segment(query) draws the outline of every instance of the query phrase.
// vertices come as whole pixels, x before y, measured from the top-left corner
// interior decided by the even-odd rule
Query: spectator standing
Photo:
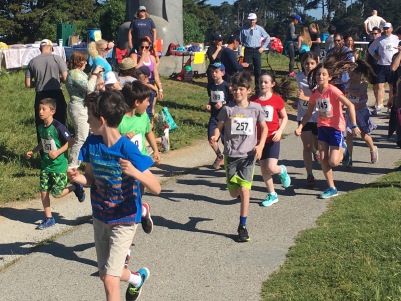
[[[373,75],[370,82],[373,86],[373,92],[377,103],[378,95],[378,90],[379,88],[377,74]],[[369,43],[367,48],[369,49],[370,45],[372,44],[375,39],[381,36],[381,29],[378,27],[373,27],[372,32],[372,36],[373,38]],[[371,65],[374,70],[376,70],[377,61],[374,58],[367,50],[366,55],[366,61]],[[376,48],[375,53],[377,50]]]
[[[347,48],[348,47],[352,53],[354,57],[355,61],[357,60],[359,56],[359,52],[357,48],[355,47],[354,40],[352,36],[346,36],[345,40],[345,44]]]
[[[119,75],[120,85],[123,87],[125,83],[129,83],[134,81],[136,80],[135,75],[135,71],[136,71],[135,67],[136,65],[132,58],[128,57],[122,60],[121,64],[119,64]]]
[[[336,32],[336,27],[334,25],[330,25],[328,28],[328,30],[329,36],[326,38],[325,43],[325,50],[327,53],[327,51],[335,46],[334,43],[334,36]]]
[[[252,62],[253,66],[255,79],[255,85],[256,93],[259,93],[259,79],[261,72],[261,55],[268,46],[270,42],[270,36],[266,32],[263,27],[257,25],[257,15],[254,13],[249,13],[248,18],[248,23],[244,25],[241,29],[240,36],[240,41],[245,48],[244,53],[244,62],[251,64]]]
[[[229,82],[232,75],[239,71],[240,71],[249,66],[249,64],[244,62],[245,63],[239,63],[237,59],[237,51],[240,44],[240,37],[237,35],[231,35],[228,39],[227,43],[228,43],[227,47],[222,50],[221,55],[221,62],[225,67],[225,73],[223,77],[224,81]]]
[[[297,37],[296,33],[295,32],[295,27],[298,23],[302,24],[302,21],[301,16],[297,15],[298,14],[294,14],[290,16],[291,20],[291,21],[288,27],[287,26],[286,36],[284,44],[284,48],[289,57],[290,61],[289,62],[289,76],[294,77],[297,75],[294,71],[295,50],[294,45],[294,41],[296,41]]]
[[[140,6],[137,13],[135,18],[131,21],[130,28],[128,32],[128,46],[131,50],[131,54],[133,52],[139,51],[139,45],[140,47],[139,39],[145,37],[149,37],[154,47],[156,47],[156,36],[157,32],[156,27],[153,21],[150,17],[146,10],[146,6]]]
[[[37,131],[37,141],[40,142],[40,137],[38,131],[38,126],[44,123],[39,116],[39,103],[41,99],[50,98],[56,100],[56,111],[54,115],[54,118],[65,126],[67,126],[67,105],[62,90],[61,82],[65,82],[67,77],[67,66],[62,57],[52,54],[53,50],[53,45],[51,41],[47,39],[45,39],[40,42],[40,55],[34,58],[29,63],[25,75],[25,88],[35,88],[36,92],[34,108],[35,112],[35,124]]]
[[[372,31],[374,27],[377,27],[381,29],[383,28],[383,26],[386,22],[382,17],[378,16],[378,11],[376,10],[372,10],[372,16],[368,17],[364,22],[364,28],[367,35],[370,36]]]
[[[109,52],[113,50],[114,46],[114,42],[108,42],[102,39],[101,39],[95,42],[93,41],[89,43],[88,48],[88,52],[92,59],[93,60],[92,69],[93,70],[98,66],[102,66],[104,70],[102,77],[104,81],[106,78],[106,74],[112,70],[111,64],[107,61],[106,57],[109,53]]]
[[[393,93],[392,89],[391,76],[391,72],[390,67],[393,56],[395,54],[398,52],[398,48],[399,38],[395,35],[392,34],[393,28],[391,23],[385,23],[383,26],[384,35],[381,36],[373,41],[368,50],[372,57],[377,60],[377,64],[374,70],[377,76],[378,82],[378,98],[376,99],[375,106],[374,114],[381,113],[383,106],[385,89],[384,91],[384,83],[389,83],[389,97],[391,100]]]
[[[315,53],[316,55],[320,57],[320,42],[321,44],[320,32],[318,24],[314,23],[311,23],[309,26],[309,30],[312,42],[312,45],[310,51]]]
[[[223,49],[222,45],[223,43],[223,39],[221,35],[219,34],[213,34],[212,39],[210,45],[207,50],[206,54],[209,61],[209,65],[207,71],[208,82],[208,86],[213,85],[214,81],[212,74],[213,71],[211,67],[215,62],[220,62],[221,60],[221,53]]]

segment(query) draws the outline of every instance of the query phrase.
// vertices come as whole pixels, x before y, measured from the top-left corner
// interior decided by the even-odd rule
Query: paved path
[[[188,148],[172,152],[165,157],[162,165],[153,171],[165,181],[160,197],[145,196],[146,201],[150,203],[155,224],[155,231],[148,236],[139,227],[132,253],[132,270],[146,265],[152,274],[143,291],[142,300],[259,300],[262,282],[284,262],[287,251],[300,231],[315,226],[316,219],[324,212],[331,201],[317,199],[317,195],[327,187],[322,173],[319,169],[314,173],[318,180],[315,189],[304,189],[305,177],[302,158],[301,139],[290,134],[282,142],[280,163],[286,165],[292,180],[291,188],[283,190],[275,180],[279,199],[278,203],[269,208],[260,208],[259,203],[267,191],[261,181],[260,171],[257,166],[251,198],[251,204],[248,225],[252,242],[240,244],[235,241],[239,215],[239,202],[230,198],[226,189],[223,169],[216,171],[210,169],[208,165],[213,161],[213,155],[205,140]],[[96,260],[90,216],[89,201],[81,204],[73,197],[52,203],[58,225],[45,231],[34,230],[34,223],[42,218],[41,201],[35,200],[18,206],[12,205],[1,209],[0,225],[2,232],[0,239],[0,253],[3,269],[0,273],[0,294],[3,300],[104,300],[103,286],[97,276]],[[371,165],[369,151],[362,141],[356,139],[352,170],[341,167],[336,168],[334,174],[337,186],[341,194],[371,182],[395,167],[395,163],[399,158],[399,152],[394,143],[385,141],[388,120],[383,116],[373,118],[378,125],[373,137],[379,149],[379,163]],[[58,234],[53,242],[40,246],[36,244]],[[291,134],[297,124],[291,121],[286,132]],[[123,295],[126,287],[122,284]]]

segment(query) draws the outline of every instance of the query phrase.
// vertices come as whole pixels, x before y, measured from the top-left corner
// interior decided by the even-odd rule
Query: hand
[[[222,45],[218,44],[216,47],[217,51],[220,51],[222,49]]]
[[[128,41],[128,48],[130,49],[134,48],[133,47],[132,41]]]
[[[304,100],[305,94],[304,96],[304,91],[301,89],[298,90],[298,96],[297,94],[298,99],[303,100]]]
[[[264,49],[265,48],[260,47],[258,51],[260,52],[258,53],[263,53]]]
[[[209,104],[206,105],[206,110],[209,111],[211,110],[211,105]]]
[[[353,128],[352,131],[353,136],[356,137],[360,135],[361,133],[360,129],[358,128]]]
[[[242,66],[246,68],[249,67],[249,63],[243,62],[245,63],[241,63]]]
[[[58,157],[59,155],[57,150],[51,150],[49,153],[49,157],[52,159],[54,159]]]
[[[296,136],[300,136],[302,132],[302,129],[299,125],[298,127],[294,132],[294,133]]]
[[[389,99],[386,105],[387,107],[387,108],[391,109],[391,108],[393,104],[393,98],[396,97],[397,97],[397,95],[393,95],[392,98]]]
[[[99,74],[104,72],[104,67],[100,65],[98,65],[98,67],[97,65],[93,71],[93,73],[98,73],[99,75],[101,75]]]
[[[68,178],[70,181],[75,182],[78,177],[80,174],[80,172],[76,169],[78,168],[71,168],[67,170],[67,174]]]
[[[111,51],[113,49],[115,45],[114,42],[108,42],[107,46]]]
[[[132,164],[130,161],[120,158],[119,161],[122,172],[131,177],[136,178],[135,176],[138,171]]]
[[[223,103],[221,102],[219,102],[214,105],[215,109],[220,109],[223,105]]]
[[[126,137],[131,140],[135,135],[135,133],[133,132],[129,132],[125,134]]]
[[[26,154],[26,159],[28,159],[28,160],[32,157],[33,153],[33,151],[28,151]]]
[[[153,154],[153,156],[155,164],[159,164],[161,160],[161,157],[159,151],[156,149]]]
[[[212,136],[210,140],[212,142],[216,143],[218,141],[218,137],[216,136]]]
[[[255,152],[255,156],[258,161],[261,157],[264,146],[265,145],[260,145],[260,144],[256,146],[255,146],[254,150]]]
[[[282,132],[284,132],[280,129],[276,130],[278,131],[273,132],[273,136],[272,140],[275,142],[277,142],[281,140]]]
[[[163,91],[158,91],[158,98],[159,100],[163,100],[164,94],[163,96]]]

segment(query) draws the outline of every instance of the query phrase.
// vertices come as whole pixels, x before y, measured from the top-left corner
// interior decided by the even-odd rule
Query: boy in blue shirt
[[[220,150],[217,142],[211,140],[211,138],[214,134],[215,128],[217,127],[218,121],[217,117],[223,106],[227,104],[229,100],[229,84],[222,79],[225,73],[225,66],[219,62],[215,62],[209,66],[211,75],[213,82],[208,87],[209,101],[206,108],[211,113],[208,125],[208,137],[209,143],[216,154],[216,158],[213,164],[213,169],[219,169],[224,160],[224,157]],[[221,140],[224,141],[224,136],[222,132],[221,136]]]
[[[158,179],[148,170],[153,164],[152,158],[141,154],[135,144],[119,133],[118,126],[128,109],[123,96],[119,91],[108,91],[97,93],[92,93],[87,96],[84,103],[88,110],[88,122],[93,133],[89,136],[81,149],[79,158],[86,163],[85,175],[80,174],[75,168],[68,170],[68,177],[75,182],[91,187],[91,198],[95,244],[100,278],[104,283],[107,300],[120,300],[120,292],[119,281],[125,281],[129,283],[126,295],[126,301],[135,300],[139,297],[143,284],[149,278],[149,271],[146,267],[135,272],[128,270],[124,263],[136,231],[137,223],[141,223],[142,211],[142,204],[140,190],[140,183],[147,187],[149,191],[156,194],[160,193],[161,188]]]

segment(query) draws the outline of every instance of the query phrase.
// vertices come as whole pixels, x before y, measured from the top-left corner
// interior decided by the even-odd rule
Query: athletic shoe
[[[280,178],[281,183],[284,188],[288,188],[290,186],[291,182],[291,180],[289,176],[288,175],[286,167],[283,165],[278,166],[280,167],[282,172],[279,174],[278,175],[279,179]]]
[[[373,163],[373,164],[377,162],[378,160],[378,149],[376,145],[374,149],[374,150],[370,152],[371,159],[371,163]]]
[[[37,229],[43,230],[44,229],[54,226],[56,223],[54,218],[52,217],[48,218],[45,218],[37,227]]]
[[[219,169],[221,165],[224,161],[224,157],[222,154],[221,156],[217,156],[212,166],[213,166],[214,169]]]
[[[165,153],[169,151],[170,149],[170,142],[169,137],[162,136],[161,138],[162,152]]]
[[[150,211],[150,207],[147,203],[143,203],[142,206],[146,208],[146,214],[143,218],[142,216],[141,223],[142,227],[145,233],[149,234],[152,232],[153,228],[153,221],[151,217]]]
[[[307,182],[306,185],[307,186],[314,186],[315,184],[315,177],[312,175],[308,175],[306,182]]]
[[[319,198],[324,199],[326,199],[337,196],[338,194],[338,192],[336,188],[334,187],[331,187],[327,188],[324,192],[319,195]]]
[[[136,287],[131,284],[129,284],[127,289],[126,292],[126,301],[134,301],[138,299],[141,293],[144,282],[149,278],[150,274],[149,270],[147,268],[143,268],[137,271],[137,273],[141,275],[142,281],[139,287]]]
[[[320,157],[320,153],[317,151],[313,153],[313,159],[314,161],[319,163],[320,164],[321,164]]]
[[[248,232],[245,226],[239,225],[238,228],[238,242],[246,242],[250,241],[250,236],[249,238]]]
[[[78,202],[83,202],[85,199],[85,192],[83,188],[83,185],[75,183],[74,182],[75,187],[76,187],[74,191],[74,193],[78,199],[80,201]]]
[[[278,202],[278,196],[276,192],[272,192],[274,193],[268,193],[265,198],[260,204],[260,206],[267,207],[268,207]]]
[[[345,142],[344,141],[342,146],[344,149],[342,164],[344,166],[350,166],[351,157],[348,151],[347,146]]]
[[[294,72],[292,72],[287,75],[290,77],[296,77],[296,73]]]

